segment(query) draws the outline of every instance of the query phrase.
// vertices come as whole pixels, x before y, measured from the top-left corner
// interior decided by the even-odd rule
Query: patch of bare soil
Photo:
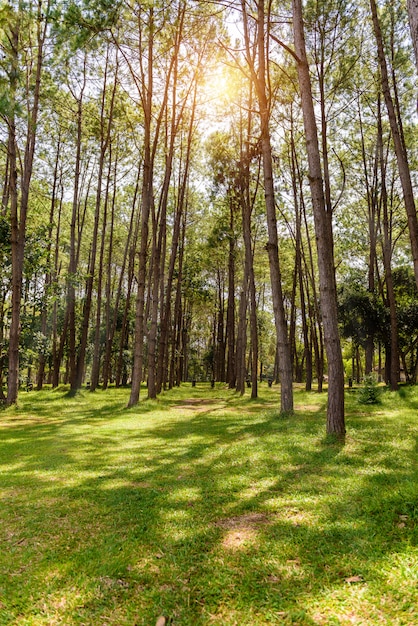
[[[176,405],[176,408],[180,410],[191,410],[195,413],[204,412],[210,409],[217,402],[214,400],[203,399],[197,398],[191,398],[186,400],[180,405]]]
[[[215,526],[227,529],[239,528],[244,526],[254,526],[265,525],[269,523],[270,521],[269,517],[266,514],[253,512],[253,513],[244,514],[242,515],[224,519],[215,522]]]
[[[297,405],[293,408],[298,411],[319,412],[317,411],[321,410],[321,407],[317,405],[310,405],[300,404],[302,405]]]
[[[267,525],[270,521],[268,516],[264,514],[254,512],[217,521],[214,525],[225,530],[224,536],[221,544],[224,549],[233,551],[245,549],[246,547],[255,543],[257,539],[258,531],[258,527]]]
[[[134,481],[129,484],[134,488],[147,489],[154,489],[154,490],[163,492],[166,490],[162,487],[156,486],[152,483],[147,481]]]

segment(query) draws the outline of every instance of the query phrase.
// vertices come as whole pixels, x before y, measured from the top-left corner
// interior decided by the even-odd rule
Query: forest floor
[[[288,624],[313,625],[417,625],[418,587],[418,467],[417,462],[418,388],[402,388],[398,393],[384,391],[380,405],[359,405],[356,392],[346,392],[347,434],[345,442],[332,442],[324,436],[326,395],[295,390],[295,416],[280,416],[277,388],[261,384],[259,400],[240,397],[218,384],[214,390],[204,383],[164,392],[156,401],[142,400],[138,406],[126,410],[130,390],[83,391],[74,398],[67,397],[65,388],[20,394],[19,406],[0,411],[0,625],[154,626],[161,615],[176,626]]]

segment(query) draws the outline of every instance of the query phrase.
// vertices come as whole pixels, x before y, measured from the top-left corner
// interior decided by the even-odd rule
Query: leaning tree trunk
[[[402,127],[396,115],[395,107],[390,88],[387,63],[384,48],[383,39],[377,12],[377,8],[375,0],[370,0],[370,3],[378,53],[378,58],[381,74],[382,90],[388,114],[392,136],[394,144],[399,174],[403,193],[403,197],[407,215],[416,284],[418,288],[418,221],[411,178],[407,152],[402,131]]]
[[[344,373],[338,323],[337,291],[336,285],[333,248],[332,215],[326,209],[322,172],[317,130],[308,63],[306,53],[301,0],[292,0],[295,47],[298,63],[298,76],[301,95],[308,159],[309,177],[312,199],[317,246],[320,290],[321,313],[328,364],[328,396],[327,419],[327,433],[342,437],[345,433],[344,404]]]

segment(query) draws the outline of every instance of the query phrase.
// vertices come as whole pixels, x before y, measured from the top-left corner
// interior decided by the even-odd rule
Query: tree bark
[[[15,117],[16,97],[19,75],[19,56],[21,17],[20,12],[23,8],[19,4],[15,21],[11,24],[8,39],[11,47],[10,100],[11,113],[8,120],[8,153],[10,172],[11,229],[12,267],[12,302],[11,323],[9,335],[9,366],[7,404],[11,405],[17,402],[19,383],[19,367],[20,313],[27,216],[29,208],[29,197],[35,151],[41,82],[44,58],[44,46],[46,39],[49,16],[49,3],[43,8],[40,2],[37,7],[36,22],[36,55],[34,63],[34,82],[32,88],[32,103],[29,105],[29,76],[27,82],[28,89],[26,96],[28,103],[28,116],[21,182],[20,207],[18,205],[16,124]]]
[[[260,143],[262,157],[265,201],[268,231],[268,241],[266,248],[268,253],[273,304],[278,346],[281,389],[281,411],[287,413],[293,413],[293,390],[291,352],[289,342],[287,325],[283,301],[281,269],[280,269],[273,171],[273,165],[269,126],[270,110],[267,93],[267,66],[268,60],[265,30],[266,26],[266,14],[264,0],[259,0],[257,7],[257,37],[258,71],[255,70],[254,65],[250,62],[250,68],[253,74],[259,106],[259,111],[261,128]],[[251,60],[249,35],[246,31],[247,60]],[[242,4],[245,17],[246,15],[245,8]],[[267,19],[267,29],[269,26],[269,19]],[[244,18],[244,29],[247,23]]]
[[[226,321],[226,337],[227,352],[226,377],[229,388],[231,389],[235,387],[236,374],[235,353],[235,262],[235,249],[236,245],[235,230],[235,198],[229,197],[230,221],[229,227],[230,231],[229,236],[228,259],[228,295]]]
[[[320,287],[320,293],[321,313],[328,364],[328,396],[327,419],[327,434],[343,437],[345,433],[344,404],[344,373],[338,325],[337,295],[334,263],[332,221],[332,214],[326,210],[321,164],[309,69],[306,53],[301,0],[292,0],[294,36],[295,40],[295,51],[298,58],[298,76],[301,95],[303,116],[308,157],[309,177],[312,199],[317,246]]]
[[[407,0],[407,4],[409,19],[412,41],[414,49],[415,55],[416,66],[418,71],[418,0]]]
[[[383,260],[385,272],[386,292],[386,299],[388,304],[390,320],[390,335],[388,343],[390,344],[388,374],[391,390],[395,392],[398,388],[400,369],[398,338],[398,331],[395,294],[392,273],[392,240],[388,204],[388,197],[386,185],[386,163],[383,146],[383,135],[380,99],[378,100],[377,115],[378,134],[377,141],[377,156],[380,167],[381,206],[383,211],[382,221],[383,233],[382,243],[383,253]]]
[[[385,54],[382,34],[378,17],[376,2],[375,0],[370,0],[370,3],[377,48],[381,76],[382,90],[388,114],[392,136],[394,144],[399,174],[401,182],[405,207],[407,215],[412,255],[414,266],[415,279],[418,288],[418,221],[407,153],[401,125],[396,115],[395,107],[390,88],[388,73],[388,68]]]

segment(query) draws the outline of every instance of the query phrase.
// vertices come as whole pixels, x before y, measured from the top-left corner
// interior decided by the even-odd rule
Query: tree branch
[[[301,60],[298,56],[294,50],[293,50],[283,42],[277,38],[274,34],[270,33],[270,37],[288,52],[291,54],[298,64],[301,64]]]

